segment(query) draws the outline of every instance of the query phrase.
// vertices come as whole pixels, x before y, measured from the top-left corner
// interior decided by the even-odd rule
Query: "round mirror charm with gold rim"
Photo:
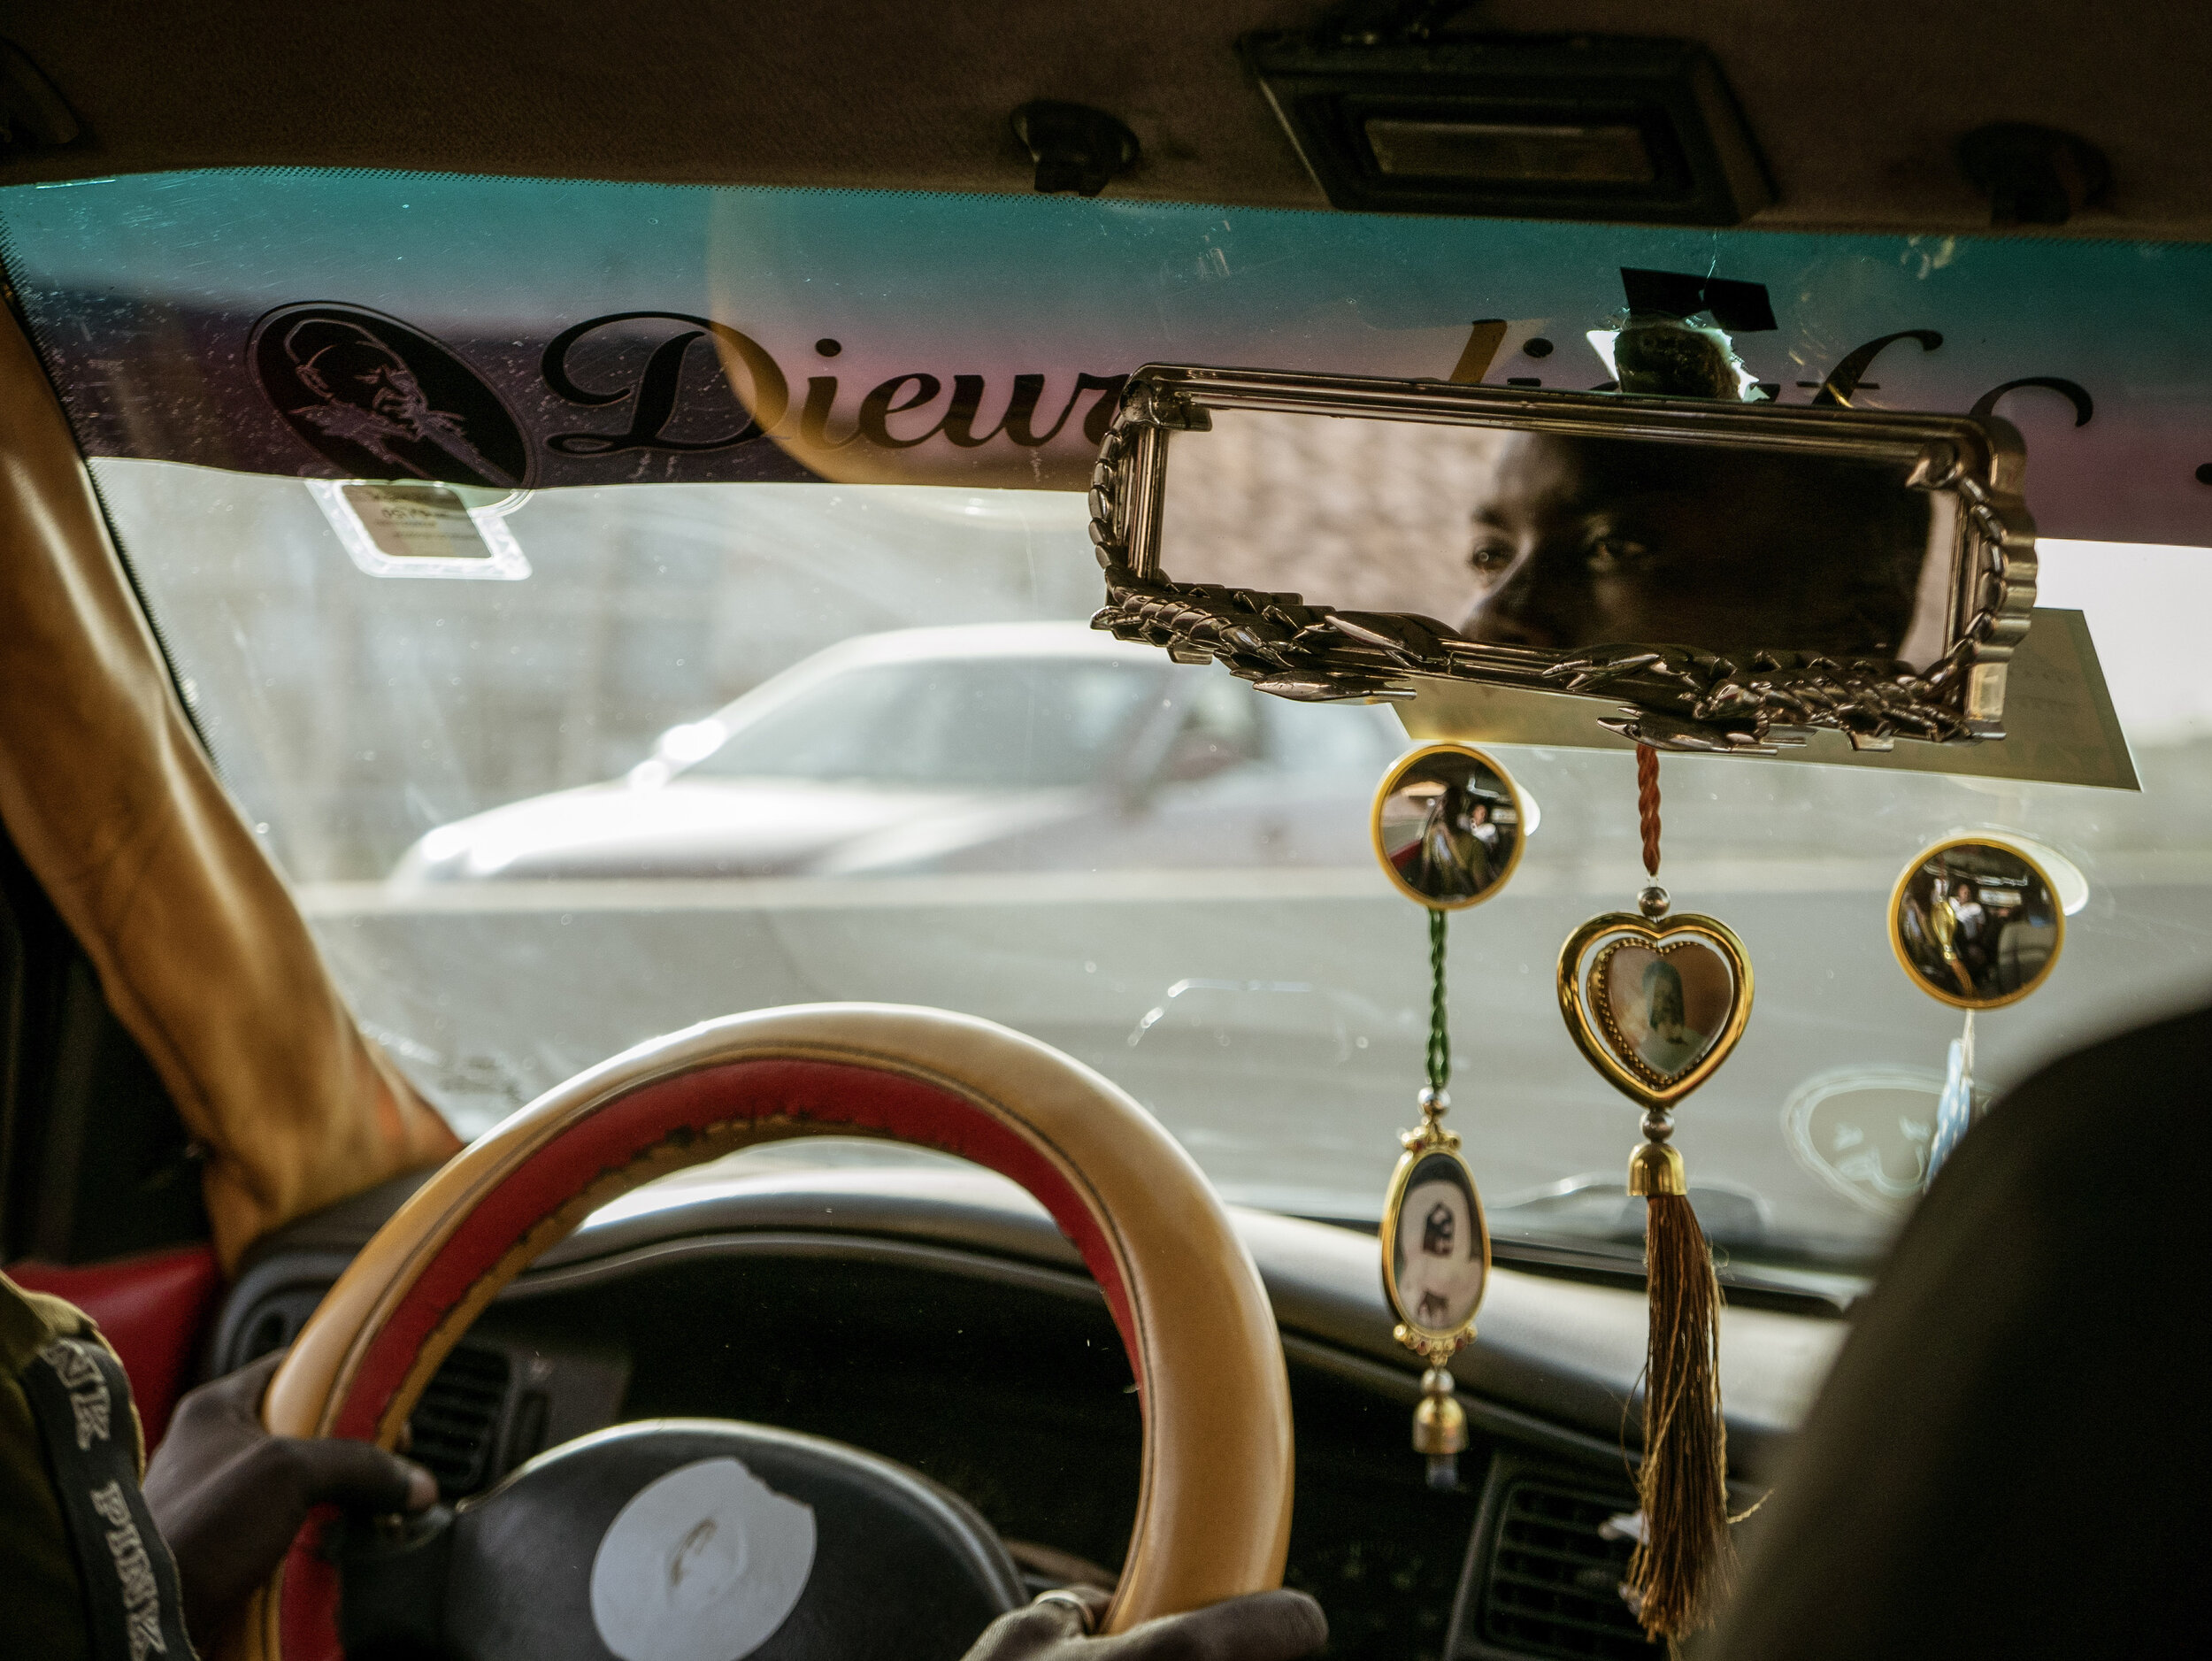
[[[2066,907],[2055,878],[2014,837],[1958,835],[1936,843],[1913,857],[1893,888],[1887,922],[1892,948],[1907,975],[1929,996],[1970,1012],[1997,1009],[2019,1002],[2039,988],[2055,967],[2064,940]]]
[[[1528,825],[1525,802],[1503,769],[1479,750],[1440,742],[1418,748],[1395,763],[1379,788],[1371,815],[1376,857],[1394,887],[1429,911],[1431,996],[1425,1087],[1417,1095],[1422,1124],[1401,1135],[1402,1151],[1386,1196],[1379,1232],[1382,1275],[1386,1297],[1397,1318],[1394,1338],[1427,1362],[1411,1434],[1415,1450],[1427,1458],[1430,1486],[1448,1489],[1457,1484],[1457,1456],[1467,1445],[1466,1422],[1449,1370],[1453,1356],[1471,1341],[1490,1267],[1490,1242],[1480,1199],[1457,1134],[1443,1127],[1451,1065],[1444,975],[1448,912],[1482,903],[1501,890],[1517,865]]]
[[[2074,895],[2029,850],[2037,845],[2007,833],[1955,834],[1924,850],[1909,861],[1893,888],[1886,920],[1893,950],[1909,980],[1930,997],[1965,1011],[1960,1036],[1951,1043],[1920,1184],[1930,1184],[1978,1115],[1973,1079],[1977,1013],[2015,1004],[2042,986],[2055,968],[2064,942],[2066,913],[2086,901],[2086,885],[2062,858],[2043,849],[2049,864],[2073,878]]]

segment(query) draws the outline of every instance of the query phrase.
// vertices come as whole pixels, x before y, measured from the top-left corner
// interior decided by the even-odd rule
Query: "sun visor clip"
[[[1034,165],[1034,189],[1041,194],[1074,193],[1087,198],[1099,196],[1110,182],[1133,170],[1141,155],[1139,141],[1127,126],[1111,114],[1087,105],[1055,100],[1035,100],[1018,107],[1010,117],[1010,130],[1026,149]]]

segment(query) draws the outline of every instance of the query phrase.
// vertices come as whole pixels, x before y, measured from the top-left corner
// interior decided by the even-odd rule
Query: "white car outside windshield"
[[[1356,864],[1364,842],[1363,804],[1371,780],[1403,743],[1402,729],[1385,711],[1328,711],[1264,698],[1240,682],[1170,661],[1162,653],[1065,622],[958,626],[864,635],[824,650],[708,717],[672,727],[623,779],[505,805],[432,830],[397,865],[394,881],[854,874],[962,870],[1102,870],[1169,865],[1216,867],[1238,856],[1261,865]]]

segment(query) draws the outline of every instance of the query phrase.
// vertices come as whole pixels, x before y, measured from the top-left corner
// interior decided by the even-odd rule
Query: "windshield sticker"
[[[529,450],[513,419],[488,385],[442,344],[397,320],[362,308],[331,304],[280,307],[255,324],[248,350],[261,389],[301,442],[332,466],[353,476],[379,479],[419,479],[488,487],[522,485],[529,469]]]
[[[518,581],[530,576],[530,566],[504,518],[526,499],[523,492],[508,492],[491,504],[472,507],[454,487],[436,482],[308,481],[306,486],[355,565],[367,574],[379,577]]]
[[[1084,488],[1125,378],[1153,361],[1595,390],[1614,379],[1591,335],[1655,291],[1724,320],[1748,378],[1773,403],[1997,415],[2024,431],[2029,503],[2043,535],[2196,545],[2212,541],[2211,396],[2195,367],[2212,348],[2212,248],[2067,239],[1716,232],[1031,197],[688,187],[272,170],[133,176],[61,190],[0,188],[0,257],[87,452],[308,477],[431,480],[480,487],[777,481]]]
[[[1900,1067],[1845,1069],[1816,1075],[1798,1087],[1786,1099],[1781,1114],[1785,1140],[1801,1165],[1833,1192],[1873,1212],[1886,1216],[1900,1214],[1925,1185],[1944,1078],[1926,1071]]]

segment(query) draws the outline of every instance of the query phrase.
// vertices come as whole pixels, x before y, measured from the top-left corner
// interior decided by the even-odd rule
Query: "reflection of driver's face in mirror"
[[[1904,489],[1893,468],[1783,452],[1517,433],[1505,447],[1492,489],[1474,508],[1470,564],[1477,596],[1461,627],[1472,640],[1549,649],[1628,642],[1684,644],[1721,652],[1770,648],[1895,657],[1909,628],[1930,529],[1926,496]]]

